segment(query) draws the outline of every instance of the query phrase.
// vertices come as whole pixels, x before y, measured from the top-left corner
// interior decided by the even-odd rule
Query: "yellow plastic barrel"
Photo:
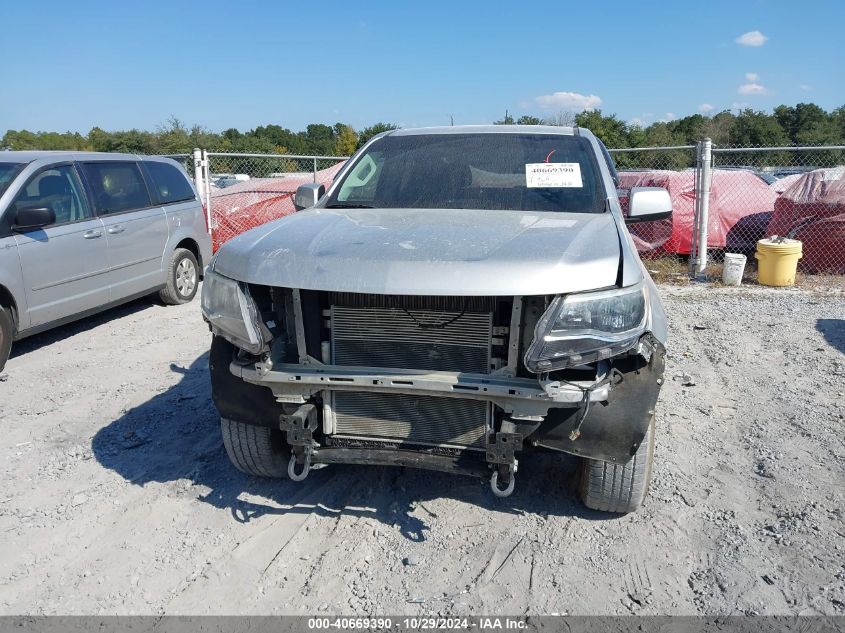
[[[802,255],[802,242],[798,240],[774,236],[758,241],[755,256],[758,261],[758,279],[760,284],[770,286],[789,286],[794,285],[798,262]]]

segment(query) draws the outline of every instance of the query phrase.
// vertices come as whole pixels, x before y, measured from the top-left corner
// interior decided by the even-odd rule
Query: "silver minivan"
[[[194,299],[204,264],[211,256],[211,242],[205,213],[195,190],[184,169],[170,158],[87,152],[0,152],[0,371],[5,365],[13,341],[156,291],[166,304],[181,304]]]

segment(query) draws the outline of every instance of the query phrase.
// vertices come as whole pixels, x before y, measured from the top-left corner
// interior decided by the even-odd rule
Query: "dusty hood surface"
[[[216,256],[215,271],[235,279],[261,285],[378,294],[433,295],[532,295],[562,293],[606,287],[615,284],[620,260],[619,236],[612,215],[480,210],[380,209],[316,209],[300,212],[242,234],[224,245]]]

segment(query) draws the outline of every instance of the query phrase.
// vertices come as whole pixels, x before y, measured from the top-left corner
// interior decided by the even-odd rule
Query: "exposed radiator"
[[[443,311],[416,311],[391,308],[355,308],[332,306],[331,313],[333,363],[343,365],[361,365],[435,371],[464,371],[489,374],[492,328],[492,314]]]
[[[417,298],[407,302],[390,299],[364,305],[332,305],[330,312],[332,362],[337,365],[483,373],[490,373],[493,312],[482,312],[488,305],[483,298],[459,303],[460,298],[440,299],[431,309]],[[490,416],[490,404],[485,402],[447,397],[337,391],[330,409],[335,435],[342,437],[362,437],[424,445],[482,447]]]
[[[490,406],[487,402],[453,398],[358,392],[335,392],[334,397],[336,436],[364,437],[404,443],[438,446],[463,446],[482,447]]]

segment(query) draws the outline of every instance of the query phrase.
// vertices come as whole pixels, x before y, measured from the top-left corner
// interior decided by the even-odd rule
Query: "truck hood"
[[[612,213],[593,214],[449,209],[316,209],[299,212],[241,234],[223,246],[215,258],[214,271],[237,280],[260,285],[356,293],[412,295],[502,296],[556,294],[614,286],[620,264],[620,239]]]

